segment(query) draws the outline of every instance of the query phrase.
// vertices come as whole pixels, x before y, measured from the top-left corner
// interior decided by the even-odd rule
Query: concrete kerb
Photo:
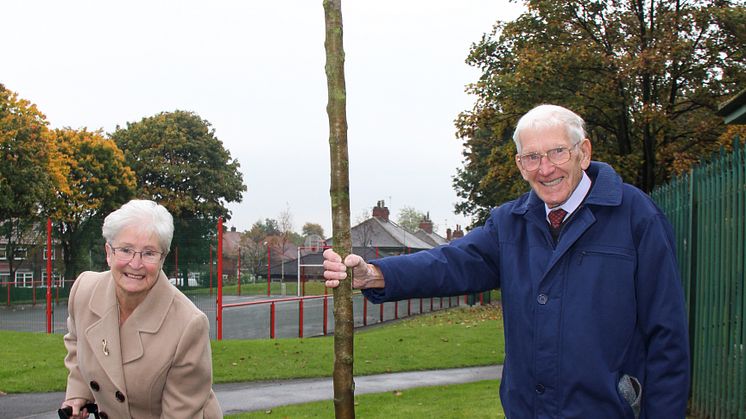
[[[225,415],[251,411],[268,410],[280,406],[333,399],[332,378],[316,378],[314,379],[302,379],[219,384],[213,386]],[[500,379],[502,372],[502,365],[408,372],[362,376],[355,377],[355,395],[377,393],[420,387],[459,384],[487,380]],[[64,392],[30,393],[0,396],[0,416],[10,419],[36,419],[56,417],[56,411],[64,397]]]

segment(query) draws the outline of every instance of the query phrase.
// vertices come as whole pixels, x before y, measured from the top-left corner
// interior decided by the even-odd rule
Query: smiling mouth
[[[145,275],[140,275],[128,273],[124,273],[124,277],[125,276],[130,279],[139,280],[141,280],[145,278]]]
[[[558,185],[564,178],[565,177],[560,177],[551,181],[544,182],[540,182],[543,186],[550,187]]]

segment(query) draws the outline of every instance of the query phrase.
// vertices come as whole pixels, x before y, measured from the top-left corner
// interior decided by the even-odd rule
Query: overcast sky
[[[188,110],[209,121],[231,156],[239,161],[247,189],[240,204],[229,204],[233,217],[227,224],[244,231],[259,219],[276,218],[288,208],[298,233],[305,222],[321,223],[328,237],[332,234],[329,192],[329,154],[324,39],[323,0],[221,1],[93,1],[21,0],[0,3],[2,51],[0,83],[39,106],[53,128],[64,127],[112,130],[163,111]],[[502,0],[343,0],[344,36],[352,223],[381,200],[385,200],[393,220],[405,205],[429,214],[443,236],[447,227],[467,226],[470,220],[453,212],[456,196],[451,180],[462,163],[462,142],[455,137],[454,121],[460,111],[471,109],[475,99],[463,92],[466,84],[476,81],[479,72],[463,63],[471,46],[499,20],[511,20],[519,15],[522,6]]]

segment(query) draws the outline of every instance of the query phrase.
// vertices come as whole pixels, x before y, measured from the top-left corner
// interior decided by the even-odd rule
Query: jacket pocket
[[[641,408],[642,388],[641,384],[637,378],[624,373],[624,375],[619,380],[617,388],[622,397],[630,406],[636,419],[639,418]]]

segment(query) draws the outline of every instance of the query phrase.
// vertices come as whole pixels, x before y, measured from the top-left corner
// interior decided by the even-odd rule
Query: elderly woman
[[[64,338],[67,353],[65,364],[69,371],[65,400],[62,406],[72,408],[72,418],[87,417],[86,404],[92,402],[98,404],[100,418],[221,418],[222,412],[211,386],[212,374],[208,318],[191,301],[170,284],[161,269],[173,236],[173,218],[166,209],[152,201],[132,200],[107,216],[102,227],[109,271],[100,273],[86,272],[79,276],[71,289],[68,305],[68,332]]]

